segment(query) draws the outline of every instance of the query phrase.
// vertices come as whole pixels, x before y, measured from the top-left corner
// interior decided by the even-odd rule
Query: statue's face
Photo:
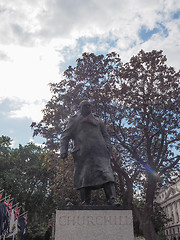
[[[85,101],[86,102],[82,102],[80,107],[80,111],[83,116],[86,116],[90,114],[91,112],[91,104],[89,102]]]

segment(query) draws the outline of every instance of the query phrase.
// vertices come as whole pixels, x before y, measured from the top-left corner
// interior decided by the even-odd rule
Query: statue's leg
[[[106,197],[108,201],[108,204],[111,205],[115,206],[119,206],[119,204],[116,200],[116,194],[114,182],[107,182],[109,183],[105,183],[103,186]]]
[[[87,187],[82,188],[80,189],[80,193],[82,204],[83,205],[89,205],[91,200],[91,189]]]

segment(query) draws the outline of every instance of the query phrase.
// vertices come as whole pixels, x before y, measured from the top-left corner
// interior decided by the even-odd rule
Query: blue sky
[[[24,145],[31,141],[38,144],[42,142],[41,138],[32,139],[32,132],[30,125],[32,121],[40,121],[42,117],[42,111],[47,101],[51,98],[51,93],[48,84],[51,82],[59,82],[62,78],[63,71],[70,65],[75,65],[77,58],[81,57],[83,52],[92,52],[96,54],[105,54],[115,51],[119,54],[123,62],[129,61],[130,57],[137,54],[142,49],[145,51],[158,50],[162,50],[168,59],[168,64],[179,70],[180,56],[180,0],[108,0],[36,0],[12,0],[0,0],[0,76],[1,80],[0,97],[0,135],[8,135],[13,141],[12,146],[17,148],[19,144]]]

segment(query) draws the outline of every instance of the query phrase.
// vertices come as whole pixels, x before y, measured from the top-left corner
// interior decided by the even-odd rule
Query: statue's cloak
[[[74,188],[79,189],[85,187],[97,188],[108,182],[114,182],[114,177],[110,161],[111,145],[108,133],[104,124],[102,120],[92,114],[88,115],[87,117],[83,117],[80,112],[70,118],[67,127],[61,136],[60,146],[60,150],[61,154],[68,152],[68,145],[71,138],[73,141],[73,148],[72,153],[74,161]]]

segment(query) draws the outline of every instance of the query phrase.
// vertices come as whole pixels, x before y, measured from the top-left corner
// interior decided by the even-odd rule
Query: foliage
[[[32,127],[34,127],[34,135],[41,134],[47,139],[46,144],[49,149],[59,149],[59,140],[60,134],[64,128],[67,121],[67,117],[71,114],[73,115],[76,111],[81,100],[88,99],[92,101],[93,105],[93,109],[96,114],[103,117],[105,120],[107,119],[106,114],[108,113],[107,108],[109,109],[108,104],[112,103],[111,102],[111,97],[109,93],[110,89],[110,78],[112,78],[111,82],[115,81],[113,76],[121,69],[121,61],[115,53],[107,55],[105,59],[103,55],[97,56],[93,54],[89,54],[83,53],[83,59],[77,59],[77,66],[73,68],[70,66],[64,73],[64,79],[58,83],[54,83],[50,84],[51,90],[53,94],[52,98],[47,104],[43,111],[44,115],[42,120],[37,124],[32,122]]]
[[[77,190],[73,189],[73,161],[72,156],[70,153],[67,158],[64,162],[60,159],[59,160],[58,154],[54,153],[54,155],[51,151],[51,153],[47,153],[43,155],[44,163],[50,171],[52,169],[56,172],[55,176],[55,180],[53,185],[51,185],[51,189],[53,193],[53,200],[56,204],[57,208],[61,208],[62,207],[66,204],[65,199],[69,198],[71,202],[75,205],[76,205],[80,202],[80,198],[79,194]],[[92,200],[95,205],[99,204],[103,204],[105,200],[105,196],[103,192],[101,191],[93,191],[92,194]]]
[[[164,233],[165,228],[165,224],[167,224],[170,220],[166,215],[163,208],[157,203],[155,202],[154,206],[153,207],[153,213],[151,217],[153,223],[155,227],[155,229],[158,234],[160,240],[162,239],[166,239],[164,237],[165,231]],[[135,214],[134,213],[133,218],[134,234],[137,236],[141,236],[142,234],[142,230],[140,229],[139,222]],[[140,209],[143,210],[145,206],[145,202],[143,200],[135,198],[132,203]]]
[[[19,148],[14,149],[10,147],[11,140],[7,137],[2,136],[0,139],[0,166],[1,170],[0,175],[0,189],[4,189],[4,192],[11,195],[13,198],[13,203],[19,203],[21,206],[21,214],[26,211],[28,211],[28,232],[31,237],[39,233],[44,233],[48,220],[55,208],[53,203],[51,190],[50,188],[53,183],[54,176],[53,172],[47,171],[46,167],[42,165],[43,162],[42,155],[45,151],[43,149],[31,143],[25,146],[19,145]]]
[[[166,176],[170,176],[169,174],[174,166],[179,167],[176,165],[179,161],[179,157],[177,155],[175,150],[179,150],[179,138],[180,140],[179,131],[179,107],[180,103],[179,98],[180,79],[179,81],[180,72],[176,72],[172,67],[168,67],[165,63],[166,57],[162,55],[162,51],[154,51],[147,53],[142,51],[136,56],[131,58],[130,62],[125,64],[120,75],[124,82],[122,87],[119,92],[121,97],[120,100],[124,100],[126,107],[124,116],[129,126],[126,132],[128,134],[120,135],[120,141],[126,149],[127,148],[135,158],[141,157],[156,171],[160,171],[161,175],[166,173]],[[117,132],[120,132],[121,126],[119,128]]]
[[[91,100],[94,113],[103,119],[107,126],[113,143],[113,168],[116,173],[119,184],[118,189],[122,192],[124,197],[123,202],[133,209],[136,215],[144,234],[147,239],[157,239],[151,217],[153,213],[153,203],[156,192],[161,182],[168,181],[174,174],[178,174],[180,156],[177,154],[180,147],[179,121],[180,101],[179,102],[180,85],[179,81],[180,73],[175,71],[173,67],[169,67],[165,64],[167,60],[161,51],[144,52],[142,49],[137,55],[132,57],[129,62],[123,64],[118,54],[113,52],[105,56],[85,53],[77,60],[77,64],[74,68],[70,66],[64,73],[64,78],[58,83],[50,84],[52,93],[52,97],[43,111],[43,119],[38,123],[31,123],[34,128],[34,135],[41,134],[46,140],[46,144],[47,148],[58,151],[59,147],[59,141],[61,133],[65,127],[68,116],[75,113],[81,100],[87,99]],[[133,204],[133,197],[139,195],[145,203],[143,210]],[[152,224],[149,228],[145,223]]]

